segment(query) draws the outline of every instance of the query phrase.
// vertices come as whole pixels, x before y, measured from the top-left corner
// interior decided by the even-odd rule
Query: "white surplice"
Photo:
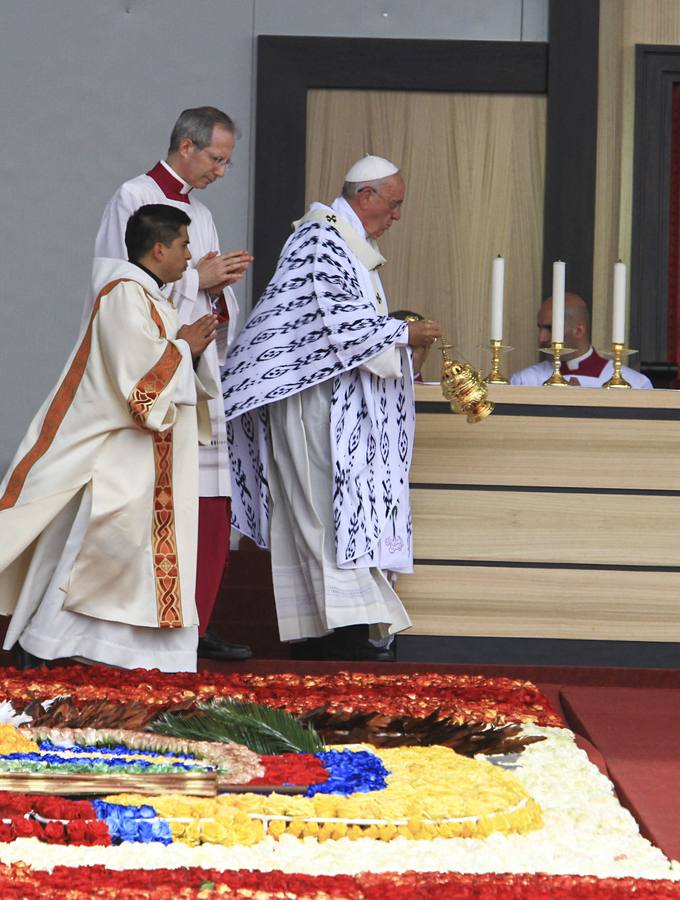
[[[213,311],[211,299],[206,291],[199,289],[199,275],[194,265],[209,252],[219,252],[219,240],[210,210],[196,196],[196,192],[163,160],[148,173],[138,176],[122,184],[106,205],[95,243],[95,256],[127,259],[124,237],[128,219],[140,206],[148,204],[167,204],[183,210],[192,219],[188,229],[192,259],[182,279],[169,287],[169,294],[177,309],[180,322],[188,324]],[[210,443],[199,448],[199,496],[218,497],[231,497],[230,472],[222,398],[218,396],[209,402],[212,433]],[[239,309],[236,298],[230,287],[223,291],[229,317],[228,322],[219,326],[216,340],[207,347],[203,355],[214,380],[219,384],[221,367],[224,363],[227,351],[235,336]],[[84,317],[90,316],[87,304]]]
[[[187,342],[176,339],[178,317],[151,276],[129,262],[95,259],[93,278],[96,306],[56,386],[35,417],[0,488],[0,611],[12,617],[4,647],[18,640],[25,649],[41,657],[78,656],[115,665],[190,671],[196,668],[197,617],[194,597],[198,492],[197,440],[210,440],[208,399],[220,391],[202,360],[195,371]]]
[[[335,628],[362,623],[375,626],[373,637],[384,637],[410,627],[411,621],[390,582],[379,566],[339,567],[337,563],[331,491],[333,472],[330,430],[331,382],[325,382],[270,406],[269,418],[272,447],[269,470],[269,480],[272,502],[270,532],[273,583],[280,639],[285,641],[322,636]]]

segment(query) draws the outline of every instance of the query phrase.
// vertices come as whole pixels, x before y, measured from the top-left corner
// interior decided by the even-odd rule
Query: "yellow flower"
[[[182,841],[192,846],[197,846],[200,842],[201,831],[199,821],[193,821],[186,824],[182,837]]]
[[[201,842],[215,844],[223,844],[231,830],[226,826],[223,821],[213,820],[200,821],[200,834]]]
[[[274,819],[269,822],[268,829],[269,834],[277,838],[283,834],[286,830],[286,822],[282,820],[278,819]]]
[[[433,746],[373,750],[390,772],[385,790],[367,794],[359,793],[344,797],[319,793],[312,798],[276,794],[264,795],[248,793],[222,795],[213,800],[172,795],[150,797],[127,795],[111,797],[112,802],[137,805],[149,802],[164,818],[219,819],[225,829],[209,828],[208,835],[222,835],[220,843],[256,843],[267,832],[276,838],[285,833],[299,838],[314,837],[320,840],[367,837],[388,841],[400,836],[413,840],[430,840],[436,837],[484,837],[493,832],[522,833],[542,826],[541,811],[514,775],[487,762],[461,757],[449,748]],[[198,839],[189,827],[182,832],[182,839],[190,842]],[[266,830],[260,819],[252,816],[273,817]],[[342,819],[340,823],[322,823],[316,819]],[[357,825],[364,820],[377,820],[377,825]]]
[[[9,724],[0,724],[0,755],[4,756],[16,753],[22,753],[37,752],[39,749],[38,744],[23,734],[15,727]]]

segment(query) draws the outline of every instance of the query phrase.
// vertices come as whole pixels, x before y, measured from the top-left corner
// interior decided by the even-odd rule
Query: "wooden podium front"
[[[475,425],[452,413],[438,385],[418,385],[416,394],[418,415],[411,483],[414,530],[415,573],[399,579],[398,590],[415,626],[406,634],[680,642],[680,392],[492,386],[489,393],[497,408],[489,418]]]

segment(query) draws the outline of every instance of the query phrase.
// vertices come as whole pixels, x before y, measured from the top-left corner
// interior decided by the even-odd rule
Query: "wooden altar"
[[[464,416],[452,414],[437,385],[418,385],[417,390],[417,426],[411,484],[414,525],[415,574],[399,579],[398,591],[414,623],[410,634],[504,637],[541,637],[608,640],[680,641],[680,392],[491,386],[490,397],[496,404],[494,414],[479,424],[468,424]]]

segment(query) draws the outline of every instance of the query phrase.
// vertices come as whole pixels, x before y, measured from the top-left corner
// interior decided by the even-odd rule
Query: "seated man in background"
[[[599,355],[592,346],[590,336],[590,312],[584,300],[576,294],[566,293],[565,298],[564,343],[572,351],[561,355],[561,374],[572,384],[587,387],[602,387],[612,376],[614,371],[613,362]],[[541,386],[552,375],[553,367],[551,356],[547,355],[543,361],[512,374],[510,380],[512,385]],[[540,348],[549,348],[552,340],[552,298],[547,298],[540,307],[537,318]],[[634,389],[652,389],[653,385],[646,376],[624,365],[621,375]]]
[[[146,205],[130,217],[125,236],[130,261],[95,258],[93,270],[94,308],[58,383],[33,420],[0,487],[0,613],[12,615],[4,647],[15,649],[23,668],[47,659],[70,657],[128,668],[158,668],[164,671],[195,671],[198,634],[195,589],[198,500],[198,440],[211,440],[207,399],[220,391],[201,354],[215,338],[218,317],[210,314],[180,328],[176,311],[161,291],[165,284],[180,279],[190,258],[186,212],[166,205]]]

